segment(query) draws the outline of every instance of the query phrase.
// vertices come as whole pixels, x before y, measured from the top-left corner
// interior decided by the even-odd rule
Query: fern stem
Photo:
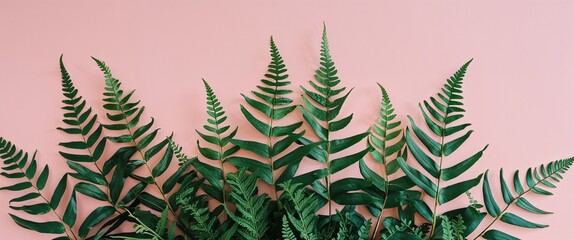
[[[439,163],[439,174],[437,180],[437,185],[436,192],[434,198],[433,219],[432,226],[431,228],[429,237],[431,237],[434,235],[436,228],[437,217],[438,201],[439,194],[442,175],[443,171],[442,170],[444,155],[443,151],[444,151],[445,130],[446,126],[446,122],[444,122],[442,127],[441,134],[441,145],[440,143],[441,148],[440,155],[441,155]],[[445,119],[448,118],[448,111],[445,115]]]
[[[381,150],[383,157],[382,166],[383,164],[383,173],[385,181],[385,195],[383,201],[383,203],[381,207],[380,214],[377,219],[371,240],[375,240],[376,236],[377,236],[377,232],[380,226],[380,222],[382,221],[384,215],[383,215],[386,204],[388,199],[389,187],[389,177],[387,173],[387,163],[386,154],[387,144],[385,144],[383,149]],[[387,115],[385,115],[385,125],[383,128],[384,132],[385,130],[385,136],[388,130],[388,122]],[[385,108],[389,107],[385,105]],[[385,109],[386,113],[387,109]],[[372,134],[371,137],[373,137]]]
[[[273,155],[273,137],[272,139],[273,131],[273,122],[274,124],[273,117],[275,112],[275,108],[278,88],[278,84],[275,84],[274,94],[273,95],[272,100],[271,117],[269,118],[269,122],[270,130],[268,136],[268,140],[269,146],[268,144],[269,157],[272,179],[272,184],[275,197],[275,199],[277,202],[279,209],[281,209],[281,204],[279,200],[278,193],[275,180],[274,162]],[[280,77],[278,73],[275,73],[276,77]],[[277,79],[275,82],[278,83]]]
[[[224,153],[221,134],[220,133],[220,129],[218,116],[218,112],[216,111],[216,107],[213,107],[213,113],[216,131],[215,132],[217,136],[219,142],[218,147],[219,147],[220,165],[222,173],[222,181],[223,185],[222,190],[223,201],[222,205],[227,205],[226,192],[225,187],[227,183],[225,174],[224,161]],[[207,102],[214,103],[218,100],[217,99],[214,94],[208,94],[209,101]],[[227,218],[227,213],[223,213],[225,214],[224,216],[226,220]],[[205,85],[206,84],[207,84],[205,80],[202,79]]]

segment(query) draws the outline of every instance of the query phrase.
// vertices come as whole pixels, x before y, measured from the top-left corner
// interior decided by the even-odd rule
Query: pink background
[[[39,149],[39,162],[50,165],[52,177],[47,189],[54,189],[58,177],[68,170],[65,162],[58,154],[58,142],[68,138],[55,128],[62,125],[60,78],[57,60],[61,52],[79,91],[98,113],[102,113],[101,102],[104,81],[90,55],[105,60],[126,89],[137,89],[136,95],[146,107],[146,117],[154,116],[164,136],[174,130],[176,140],[185,146],[189,155],[195,155],[193,145],[197,138],[194,129],[199,129],[206,119],[202,77],[209,81],[224,105],[233,124],[240,125],[240,137],[248,138],[249,127],[239,111],[240,94],[253,90],[265,72],[268,61],[268,39],[273,34],[285,60],[294,86],[307,85],[318,63],[322,21],[327,23],[332,52],[344,86],[355,87],[343,110],[343,114],[355,113],[349,132],[365,131],[376,118],[380,99],[376,83],[381,83],[387,88],[401,120],[411,115],[422,124],[416,104],[437,93],[447,77],[468,59],[474,58],[464,85],[467,122],[472,122],[475,132],[458,156],[462,157],[490,143],[489,149],[467,178],[490,167],[492,187],[498,191],[497,169],[504,167],[508,176],[515,169],[525,170],[529,167],[574,155],[574,110],[574,66],[574,1],[562,1],[338,1],[228,1],[217,3],[201,1],[13,1],[0,1],[0,113],[0,135],[29,151]],[[552,225],[543,230],[524,230],[499,223],[495,225],[524,239],[574,239],[569,221],[574,213],[574,176],[570,171],[551,197],[530,196],[535,205],[556,214],[541,216],[515,211],[528,219]],[[8,216],[8,200],[19,195],[3,191],[0,195],[0,231],[3,239],[50,239],[16,226]],[[0,185],[5,186],[14,183],[2,177]],[[466,197],[461,197],[456,204],[466,204]],[[294,99],[302,92],[297,87]],[[350,168],[349,175],[357,174]]]

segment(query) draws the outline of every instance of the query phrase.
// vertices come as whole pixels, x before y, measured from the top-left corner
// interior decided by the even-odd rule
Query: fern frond
[[[114,143],[130,143],[136,147],[143,162],[131,162],[132,171],[141,166],[145,165],[148,169],[150,173],[150,177],[144,177],[138,176],[132,173],[133,177],[145,182],[153,182],[158,188],[163,196],[165,194],[156,182],[155,178],[161,175],[167,170],[172,158],[173,152],[170,147],[166,147],[169,141],[167,138],[161,142],[148,148],[156,136],[159,129],[156,129],[151,132],[147,131],[153,126],[153,117],[150,122],[140,127],[140,119],[144,111],[145,107],[138,107],[140,101],[134,101],[132,97],[135,90],[133,90],[124,96],[124,92],[121,88],[121,83],[118,79],[114,78],[108,66],[103,62],[95,58],[93,58],[105,76],[106,88],[104,94],[104,103],[104,108],[109,111],[105,116],[114,124],[103,124],[104,128],[114,131],[123,131],[122,135],[107,138]],[[165,153],[153,169],[147,164],[151,159],[164,148],[166,149]]]
[[[51,212],[57,217],[57,221],[41,222],[37,222],[24,219],[12,214],[9,214],[15,223],[24,228],[41,233],[62,235],[64,234],[70,239],[78,239],[72,229],[76,220],[76,211],[77,211],[75,194],[73,193],[67,205],[64,215],[61,217],[57,211],[67,186],[67,174],[64,175],[59,182],[50,200],[41,193],[46,185],[49,177],[49,169],[47,164],[43,169],[38,176],[37,173],[38,165],[35,152],[30,159],[27,152],[17,148],[14,144],[0,137],[0,159],[4,160],[1,175],[18,182],[12,185],[1,187],[0,190],[15,191],[27,191],[28,193],[10,200],[10,208],[14,210],[21,211],[31,215],[43,215]],[[35,204],[17,206],[12,204],[23,204],[34,200]]]
[[[377,123],[373,125],[373,131],[371,131],[369,142],[373,148],[372,155],[375,160],[385,166],[385,171],[384,175],[389,175],[394,173],[399,169],[399,165],[395,161],[401,151],[404,147],[405,141],[403,137],[402,128],[400,128],[401,122],[402,121],[396,120],[397,115],[393,112],[395,111],[387,92],[382,85],[378,84],[382,95],[381,106]]]
[[[358,235],[358,239],[361,240],[368,240],[369,238],[369,232],[371,228],[371,225],[372,223],[370,219],[366,220],[368,221],[365,221],[359,230]]]
[[[251,125],[266,138],[266,142],[260,142],[235,139],[230,141],[241,148],[254,153],[266,162],[262,164],[259,159],[251,157],[231,157],[227,160],[239,168],[245,168],[273,187],[274,193],[274,200],[278,200],[278,184],[292,178],[297,170],[301,161],[315,146],[300,146],[296,149],[287,152],[288,148],[303,135],[305,131],[298,131],[304,122],[301,121],[282,125],[278,121],[293,113],[296,107],[289,96],[293,91],[288,88],[291,84],[284,61],[272,36],[270,42],[270,50],[271,60],[265,78],[261,80],[261,84],[257,86],[258,90],[252,91],[253,97],[243,94],[242,95],[249,107],[241,105],[241,111]],[[250,112],[251,108],[263,114],[264,119],[259,118]],[[275,171],[284,168],[280,176],[276,177]]]
[[[368,148],[346,156],[338,156],[334,154],[344,150],[358,143],[368,136],[369,131],[341,139],[332,139],[331,133],[344,129],[352,121],[353,113],[343,118],[338,118],[344,103],[352,90],[345,92],[346,87],[338,87],[341,81],[337,75],[338,71],[330,53],[326,28],[324,25],[321,48],[320,66],[315,73],[315,81],[308,81],[313,88],[310,90],[302,86],[304,93],[302,97],[304,105],[300,107],[304,119],[320,140],[316,142],[300,137],[299,142],[303,144],[319,143],[319,148],[310,153],[311,158],[324,164],[325,168],[311,173],[295,177],[293,181],[305,185],[309,185],[317,180],[324,179],[324,183],[318,182],[313,187],[320,195],[324,204],[328,204],[329,215],[332,215],[332,201],[342,205],[357,205],[371,203],[377,199],[363,192],[355,193],[349,196],[345,193],[358,190],[354,188],[346,188],[342,186],[352,186],[342,184],[338,195],[331,192],[331,175],[340,171],[359,161],[369,150]],[[367,181],[359,185],[368,185]]]
[[[331,240],[346,240],[351,238],[350,234],[348,221],[349,215],[347,214],[348,215],[344,215],[339,222],[339,225],[337,233],[337,237]]]
[[[295,235],[291,229],[289,225],[289,222],[286,216],[284,215],[282,219],[282,235],[283,239],[288,240],[297,240],[296,236]]]
[[[121,87],[121,83],[118,79],[114,78],[109,68],[103,61],[93,58],[104,75],[106,85],[104,94],[104,107],[107,111],[106,116],[112,123],[103,125],[103,127],[114,132],[121,132],[119,136],[108,137],[109,140],[116,143],[128,143],[136,149],[142,160],[130,160],[127,169],[129,176],[139,181],[156,186],[161,197],[157,197],[151,194],[142,194],[138,195],[138,199],[145,205],[159,212],[163,212],[163,207],[159,207],[152,202],[165,202],[172,216],[177,216],[172,205],[166,195],[172,188],[164,188],[158,184],[157,178],[163,174],[168,168],[171,163],[173,156],[173,149],[168,145],[169,137],[154,145],[151,144],[155,138],[159,130],[159,128],[149,132],[154,122],[153,117],[146,125],[140,125],[140,119],[146,107],[139,107],[140,101],[134,101],[133,96],[135,89],[126,94]],[[150,176],[140,176],[132,172],[141,166],[146,166]],[[156,154],[166,149],[159,160],[152,166],[150,162]],[[183,224],[178,224],[179,227],[183,227]]]
[[[120,235],[112,236],[110,237],[115,239],[134,240],[171,240],[175,238],[163,238],[168,232],[167,228],[168,226],[168,211],[166,207],[166,210],[162,211],[162,215],[157,224],[155,230],[146,224],[143,219],[141,219],[133,213],[129,211],[127,211],[129,215],[135,223],[134,226],[135,232],[139,236],[126,236]]]
[[[293,203],[293,211],[287,211],[287,215],[291,223],[299,233],[302,239],[309,240],[317,240],[317,217],[314,215],[319,204],[317,199],[314,194],[309,195],[305,194],[305,189],[300,183],[292,184],[291,181],[287,181],[279,185],[284,191],[282,196]]]
[[[235,204],[237,209],[236,212],[232,212],[227,205],[224,206],[227,213],[240,227],[238,231],[241,237],[245,239],[262,239],[265,235],[265,233],[269,227],[269,222],[267,218],[269,214],[269,197],[265,194],[257,195],[257,178],[253,175],[247,175],[245,169],[241,169],[238,173],[230,173],[227,178],[232,190],[230,194],[230,198]]]
[[[68,174],[74,178],[84,181],[75,185],[74,191],[100,201],[104,201],[108,206],[112,207],[119,213],[125,212],[120,205],[130,205],[135,198],[126,197],[120,200],[118,197],[123,187],[123,183],[116,176],[112,186],[106,177],[108,174],[117,175],[112,169],[121,171],[121,168],[114,168],[120,161],[116,158],[110,158],[102,164],[98,164],[106,147],[106,138],[102,136],[102,126],[97,119],[97,114],[93,114],[91,106],[86,109],[86,102],[75,87],[63,62],[63,56],[60,57],[60,68],[62,79],[62,90],[65,98],[62,102],[64,103],[64,118],[63,120],[67,127],[58,129],[70,135],[79,135],[78,141],[66,142],[61,142],[59,145],[67,149],[58,153],[67,160],[67,165],[76,172]],[[132,195],[141,193],[147,184],[141,183],[129,190]],[[124,220],[117,220],[111,219],[116,224],[104,224],[105,226],[111,225],[107,232],[114,231]],[[89,224],[82,224],[81,229],[89,229],[98,223],[87,219]],[[121,155],[126,155],[128,159],[134,151],[130,153],[122,154],[126,149],[124,148],[117,151]],[[83,165],[89,162],[98,170],[94,171]],[[106,221],[106,219],[102,219],[99,221]],[[123,171],[119,174],[123,175]],[[111,215],[108,218],[115,216]]]
[[[455,240],[454,235],[454,228],[451,224],[450,220],[446,216],[442,215],[439,217],[441,218],[442,234],[442,240]]]
[[[177,201],[181,208],[184,213],[189,214],[192,220],[192,224],[189,228],[192,232],[193,236],[198,239],[220,239],[220,233],[218,233],[219,227],[219,223],[218,219],[215,215],[211,215],[211,213],[208,207],[208,203],[204,196],[196,196],[197,188],[189,188],[180,193],[177,197]]]
[[[529,168],[526,172],[524,181],[521,180],[519,171],[514,171],[513,180],[514,192],[511,191],[504,177],[502,169],[500,171],[500,182],[503,199],[506,204],[502,210],[494,199],[488,178],[488,171],[484,174],[483,185],[483,190],[484,204],[488,214],[494,218],[490,224],[477,236],[477,238],[481,236],[486,239],[496,239],[502,237],[514,238],[503,232],[496,230],[488,230],[492,225],[499,220],[508,224],[526,228],[544,228],[549,226],[531,222],[508,211],[509,206],[515,205],[522,209],[535,214],[551,214],[551,212],[545,211],[538,208],[528,201],[525,197],[526,194],[531,192],[540,195],[552,195],[551,192],[542,188],[553,188],[557,187],[551,182],[559,182],[562,178],[562,174],[566,172],[574,163],[574,158],[569,158],[552,162],[546,165],[542,165],[538,168]]]
[[[209,117],[206,125],[202,126],[207,132],[206,134],[196,130],[197,134],[205,141],[211,144],[214,148],[206,147],[202,147],[198,139],[197,146],[200,153],[204,158],[219,162],[219,168],[210,165],[199,161],[190,161],[196,170],[205,177],[211,185],[204,185],[203,188],[208,195],[216,199],[222,204],[226,204],[226,194],[225,187],[226,183],[225,176],[225,162],[227,158],[239,150],[239,146],[235,146],[229,142],[237,134],[237,127],[229,133],[230,126],[225,123],[227,119],[225,112],[211,86],[204,79],[203,81],[207,97],[207,113]]]
[[[382,204],[380,202],[372,204],[368,207],[372,214],[377,217],[374,233],[372,239],[376,239],[375,238],[384,216],[383,212],[386,207],[389,196],[395,196],[389,191],[391,185],[393,191],[406,191],[415,185],[411,181],[404,177],[391,182],[389,176],[397,172],[400,167],[396,159],[404,152],[405,140],[401,126],[401,121],[396,120],[397,115],[391,102],[389,95],[383,86],[378,84],[382,95],[379,116],[373,127],[368,140],[368,144],[371,149],[370,153],[373,159],[383,166],[383,173],[378,173],[370,169],[364,160],[360,159],[359,166],[361,174],[365,179],[371,180],[376,191],[371,191],[373,196],[379,198]]]
[[[430,236],[434,235],[438,214],[438,206],[454,199],[465,193],[480,183],[482,174],[474,178],[454,183],[447,186],[444,182],[455,179],[475,164],[480,158],[488,145],[473,155],[462,161],[455,161],[454,165],[446,167],[444,163],[445,158],[461,147],[472,134],[472,129],[461,134],[470,124],[464,123],[453,126],[456,121],[462,118],[465,111],[463,107],[462,84],[468,67],[472,60],[464,64],[448,79],[441,92],[437,93],[438,99],[432,96],[429,102],[425,100],[419,107],[427,126],[432,131],[430,135],[417,126],[417,125],[409,115],[410,127],[405,130],[406,142],[408,148],[418,163],[431,176],[432,180],[424,174],[408,165],[402,157],[397,159],[401,168],[409,178],[413,182],[424,190],[430,197],[434,198],[434,206],[431,210],[423,212],[422,216],[432,224]],[[451,139],[453,134],[457,134],[457,138]],[[471,221],[464,224],[473,224]],[[430,209],[426,205],[424,209]]]

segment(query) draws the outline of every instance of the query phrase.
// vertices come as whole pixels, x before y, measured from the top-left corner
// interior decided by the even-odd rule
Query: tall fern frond
[[[418,127],[411,117],[407,117],[412,125],[405,130],[406,142],[408,148],[416,160],[422,167],[434,180],[430,179],[424,174],[407,164],[403,158],[398,158],[397,160],[401,168],[409,178],[434,200],[434,206],[431,211],[428,206],[422,204],[416,205],[422,216],[432,224],[431,237],[435,232],[439,205],[451,201],[480,183],[482,174],[472,179],[457,182],[448,186],[444,186],[445,182],[456,178],[467,170],[479,160],[488,145],[473,155],[461,161],[456,161],[447,168],[445,158],[457,150],[469,138],[473,131],[471,130],[461,133],[471,124],[465,123],[452,126],[455,122],[464,116],[462,89],[463,79],[471,60],[460,67],[458,71],[446,81],[441,93],[437,93],[438,99],[432,96],[429,102],[425,100],[419,107],[428,128],[433,136]],[[465,222],[465,223],[473,226],[474,222]],[[432,154],[426,153],[423,148]],[[456,138],[450,139],[456,134]],[[478,222],[482,219],[474,219]]]
[[[75,184],[74,191],[94,199],[106,202],[106,207],[96,209],[85,221],[79,229],[79,236],[83,238],[94,225],[111,217],[116,213],[124,212],[123,207],[128,205],[136,198],[130,197],[141,193],[147,184],[142,182],[133,187],[128,195],[120,200],[118,194],[122,192],[123,186],[123,180],[115,178],[114,184],[110,184],[106,175],[124,175],[121,167],[113,168],[120,160],[112,157],[99,166],[98,162],[102,157],[106,144],[106,138],[102,136],[102,126],[97,119],[97,114],[93,114],[91,106],[86,109],[86,102],[75,87],[63,62],[63,56],[60,56],[60,69],[62,77],[62,89],[64,97],[62,108],[65,112],[63,121],[68,127],[58,129],[68,134],[78,136],[76,141],[62,142],[59,145],[67,149],[58,153],[67,160],[68,166],[76,172],[68,175],[83,181]],[[135,151],[135,148],[120,148],[114,156],[123,156],[128,160]],[[122,224],[127,218],[112,218],[113,224],[105,224],[111,227],[105,231],[110,233]],[[94,171],[83,165],[90,162],[98,171]],[[112,215],[102,217],[104,212]],[[112,169],[121,170],[116,174]],[[101,221],[93,221],[94,217]],[[100,209],[106,209],[103,213]],[[105,229],[100,229],[99,233]]]
[[[287,211],[288,218],[295,229],[300,235],[301,238],[307,240],[317,240],[317,218],[315,215],[318,203],[317,197],[313,194],[309,195],[305,194],[305,188],[298,183],[293,185],[290,180],[279,185],[284,191],[282,195],[286,200],[291,202],[293,206],[293,209]]]
[[[227,213],[240,227],[238,231],[240,238],[249,240],[254,239],[260,239],[264,238],[266,232],[269,227],[270,222],[268,221],[269,209],[269,198],[267,194],[257,195],[257,177],[254,175],[247,175],[245,169],[241,169],[239,172],[228,174],[227,179],[232,190],[230,194],[230,198],[237,208],[235,212],[231,211],[227,205],[224,206]]]
[[[166,189],[159,185],[157,178],[163,174],[168,169],[173,157],[173,152],[172,148],[168,146],[169,137],[154,145],[150,145],[155,138],[159,130],[159,128],[149,132],[154,122],[153,117],[146,125],[140,125],[140,119],[146,107],[138,107],[140,101],[133,100],[134,89],[125,95],[121,87],[121,83],[118,79],[114,78],[109,68],[103,61],[93,58],[104,75],[106,85],[104,95],[104,107],[107,111],[106,116],[112,123],[103,125],[103,127],[114,132],[119,132],[119,136],[108,137],[109,140],[116,143],[127,143],[136,148],[142,160],[130,160],[127,165],[127,171],[131,177],[145,183],[155,185],[161,197],[157,197],[151,194],[142,194],[138,195],[138,199],[145,205],[158,212],[162,212],[165,208],[152,203],[157,202],[165,202],[172,216],[177,216],[172,205],[166,195],[171,189]],[[144,165],[149,172],[149,176],[139,176],[132,171]],[[157,154],[165,149],[165,151],[159,160],[152,166],[151,162]],[[183,227],[182,223],[177,226]]]
[[[401,198],[408,195],[418,199],[418,192],[414,191],[406,191],[415,184],[405,176],[391,181],[389,176],[397,172],[400,167],[396,159],[404,152],[405,141],[401,125],[401,121],[396,120],[397,115],[391,102],[389,95],[383,86],[378,84],[382,95],[381,100],[381,105],[378,118],[372,129],[368,142],[372,150],[370,152],[373,159],[382,166],[383,172],[380,174],[370,169],[364,160],[360,160],[359,165],[361,175],[366,179],[370,179],[373,184],[369,192],[374,196],[379,198],[382,203],[377,202],[368,206],[367,207],[376,218],[374,233],[371,239],[375,239],[384,216],[383,212],[385,208],[397,206],[388,206],[389,197],[398,199],[392,199],[390,200],[398,203],[403,202]]]
[[[210,196],[216,199],[222,204],[226,204],[226,192],[225,187],[226,183],[225,176],[225,160],[240,149],[229,142],[234,137],[237,132],[237,127],[229,133],[230,126],[226,124],[227,117],[223,108],[212,88],[204,79],[203,81],[207,97],[207,113],[209,117],[206,124],[203,127],[207,133],[203,133],[197,130],[196,131],[201,138],[216,148],[202,147],[198,139],[197,146],[200,153],[204,158],[219,162],[219,167],[215,167],[197,160],[190,162],[193,166],[200,174],[206,178],[210,185],[204,184],[202,189]]]
[[[520,227],[529,228],[544,228],[549,226],[528,221],[523,218],[508,211],[510,206],[514,205],[531,213],[538,214],[551,214],[552,212],[542,210],[535,206],[526,199],[525,195],[531,192],[540,195],[552,195],[552,193],[544,188],[557,188],[553,182],[558,182],[563,179],[562,175],[574,164],[574,158],[570,158],[552,162],[546,165],[542,165],[537,168],[530,168],[526,171],[524,180],[521,179],[519,171],[514,172],[512,185],[514,186],[514,192],[510,190],[509,185],[504,178],[503,169],[500,170],[500,183],[502,195],[505,205],[501,210],[498,203],[495,200],[488,179],[488,171],[484,174],[483,189],[484,204],[489,215],[494,218],[491,222],[475,239],[481,236],[486,239],[518,239],[504,232],[490,228],[493,224],[499,220],[505,223]]]
[[[52,213],[57,217],[57,221],[41,222],[32,221],[24,219],[12,214],[8,215],[21,227],[41,233],[62,235],[65,234],[68,239],[79,239],[71,228],[75,225],[77,208],[76,195],[72,193],[65,210],[64,215],[60,215],[57,210],[59,206],[67,187],[67,173],[62,177],[50,199],[43,195],[42,192],[46,185],[49,177],[49,169],[47,165],[43,168],[39,175],[37,173],[38,165],[35,152],[30,159],[27,152],[17,148],[14,144],[0,137],[0,159],[4,160],[1,175],[18,182],[14,185],[1,187],[0,190],[17,191],[27,191],[28,193],[16,198],[10,200],[10,208],[19,211],[36,216]],[[36,202],[26,205],[21,205],[31,201]]]
[[[338,87],[341,81],[337,75],[337,70],[329,49],[326,28],[324,26],[321,49],[320,67],[315,73],[315,81],[309,81],[314,90],[303,87],[304,93],[302,97],[305,107],[300,106],[305,120],[320,140],[315,143],[320,143],[319,147],[310,153],[311,158],[325,164],[325,168],[312,171],[308,173],[295,177],[293,181],[307,185],[317,181],[313,186],[318,195],[322,197],[323,205],[328,204],[329,217],[331,216],[332,209],[331,205],[333,200],[341,205],[354,205],[371,203],[377,199],[363,192],[354,192],[358,186],[362,187],[367,183],[362,183],[357,185],[340,183],[337,193],[333,191],[331,175],[336,173],[359,161],[370,149],[365,149],[352,154],[335,158],[334,154],[346,149],[358,143],[368,136],[369,132],[362,133],[342,139],[333,139],[330,134],[347,127],[353,117],[353,113],[343,118],[338,117],[345,101],[352,90],[344,94],[346,87]],[[313,141],[300,137],[299,141],[304,144],[312,144]],[[359,182],[361,179],[353,179],[350,181]],[[320,179],[324,179],[324,183],[319,182]]]
[[[266,78],[261,80],[262,84],[257,86],[258,90],[251,92],[256,98],[242,94],[248,105],[265,116],[263,121],[250,112],[249,108],[241,105],[241,111],[251,125],[266,138],[266,142],[261,142],[233,139],[232,143],[265,159],[266,163],[262,163],[257,158],[233,156],[227,160],[239,168],[246,168],[265,182],[273,187],[275,196],[274,201],[278,198],[278,184],[293,177],[296,172],[301,161],[315,145],[301,146],[294,150],[286,151],[299,137],[303,136],[304,132],[297,130],[303,125],[301,121],[281,126],[278,121],[293,113],[296,107],[288,96],[293,91],[288,88],[292,83],[287,80],[289,76],[283,59],[272,37],[270,43],[271,62],[265,75]],[[280,176],[276,178],[275,172],[284,167],[284,169]]]

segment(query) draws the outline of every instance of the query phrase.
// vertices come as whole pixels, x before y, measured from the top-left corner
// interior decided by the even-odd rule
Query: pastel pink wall
[[[422,124],[417,104],[439,91],[446,78],[468,59],[473,58],[464,86],[467,118],[475,132],[460,156],[477,150],[486,144],[491,144],[482,160],[473,169],[475,174],[490,167],[493,178],[501,166],[509,173],[515,169],[525,170],[529,167],[574,155],[574,27],[574,1],[534,1],[528,0],[494,1],[217,1],[100,1],[0,1],[0,134],[28,151],[39,150],[39,162],[51,166],[52,176],[48,189],[54,189],[58,176],[67,171],[65,161],[59,156],[57,143],[67,137],[55,128],[61,126],[60,79],[57,60],[61,52],[76,85],[89,103],[101,113],[102,76],[90,56],[105,60],[126,89],[137,89],[136,95],[147,106],[146,117],[154,116],[163,136],[174,130],[176,140],[190,151],[197,137],[193,129],[199,129],[205,120],[202,77],[210,82],[234,123],[244,128],[239,133],[246,137],[249,127],[239,111],[240,94],[251,91],[265,72],[268,61],[268,39],[273,34],[287,65],[294,86],[307,85],[317,67],[322,23],[327,23],[332,52],[344,86],[355,87],[343,111],[356,114],[350,131],[365,131],[376,117],[379,100],[377,81],[386,87],[402,120],[411,115]],[[520,212],[525,218],[552,225],[543,230],[524,230],[501,224],[496,225],[525,239],[574,239],[569,222],[574,214],[574,173],[569,172],[552,197],[530,196],[534,204],[556,214],[540,216]],[[15,226],[8,215],[8,200],[18,195],[3,191],[0,196],[0,230],[3,239],[50,239]],[[14,182],[1,178],[0,185],[5,186]],[[493,188],[498,189],[497,179],[491,178]]]

